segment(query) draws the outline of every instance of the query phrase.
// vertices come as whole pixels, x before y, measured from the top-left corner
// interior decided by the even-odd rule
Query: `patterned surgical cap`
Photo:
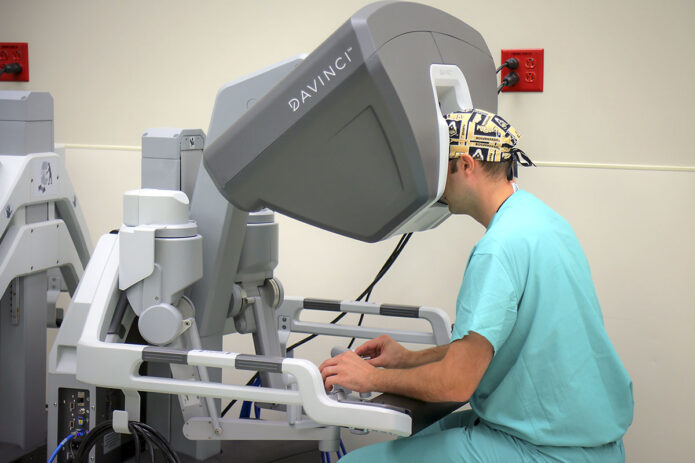
[[[475,159],[488,162],[502,162],[511,159],[510,169],[507,176],[509,180],[517,176],[517,162],[525,166],[534,166],[533,162],[519,149],[515,147],[520,137],[517,131],[505,120],[501,117],[483,110],[475,109],[454,112],[446,115],[446,120],[449,130],[449,159],[455,159],[464,154],[468,154]]]

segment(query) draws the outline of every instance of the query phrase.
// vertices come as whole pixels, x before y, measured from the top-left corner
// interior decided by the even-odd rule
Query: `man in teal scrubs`
[[[454,413],[413,436],[366,447],[349,453],[341,462],[524,462],[528,461],[595,462],[623,462],[625,458],[622,438],[633,418],[632,383],[605,331],[601,312],[586,258],[570,225],[560,216],[528,192],[518,190],[512,181],[518,163],[533,165],[517,146],[518,134],[503,118],[479,109],[447,114],[450,133],[450,165],[444,197],[452,213],[468,214],[488,229],[470,253],[457,301],[457,314],[450,344],[421,351],[409,351],[385,335],[323,363],[320,367],[327,390],[337,383],[353,390],[390,392],[429,401],[470,401],[472,410]]]

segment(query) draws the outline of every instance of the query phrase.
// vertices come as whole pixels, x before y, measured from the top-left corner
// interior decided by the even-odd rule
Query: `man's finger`
[[[372,353],[372,349],[368,347],[362,346],[361,346],[354,350],[357,355],[363,356],[361,355],[369,355]]]
[[[335,365],[330,365],[321,369],[321,377],[325,379],[326,379],[327,376],[334,375],[335,373]]]
[[[355,349],[355,352],[360,353],[358,352],[362,350],[373,349],[380,345],[381,343],[378,338],[367,341]]]
[[[376,357],[382,349],[379,349],[379,346],[367,346],[363,345],[356,349],[355,352],[358,356],[363,356],[367,355],[372,357]]]
[[[378,367],[384,366],[384,363],[382,358],[380,357],[374,357],[376,358],[365,359],[366,362],[373,366]]]
[[[328,377],[337,374],[338,370],[338,366],[328,366],[321,371],[322,377],[324,381]]]
[[[324,361],[319,367],[319,370],[321,370],[329,366],[337,364],[337,361],[335,357],[331,358],[329,358]]]
[[[338,383],[337,379],[338,375],[333,375],[326,378],[324,385],[325,383],[325,388],[328,392],[329,391],[333,388],[333,386],[338,384]]]

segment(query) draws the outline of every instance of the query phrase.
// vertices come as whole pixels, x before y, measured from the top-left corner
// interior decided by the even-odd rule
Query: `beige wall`
[[[695,98],[688,76],[695,75],[690,36],[695,8],[689,1],[455,1],[426,1],[464,20],[482,33],[497,61],[501,48],[545,48],[545,92],[537,94],[502,94],[499,111],[523,133],[522,147],[542,167],[522,170],[521,185],[549,203],[573,224],[591,263],[608,330],[635,383],[636,416],[625,439],[629,462],[693,461],[692,426],[695,342],[690,337],[695,318],[691,287],[695,276],[695,229],[691,199],[695,196],[695,164],[687,136],[692,134],[689,117]],[[0,40],[30,42],[32,82],[25,84],[0,84],[0,88],[48,90],[55,98],[56,141],[61,143],[138,146],[141,133],[150,126],[207,127],[215,92],[224,83],[298,53],[310,51],[366,1],[285,1],[241,2],[219,1],[38,1],[0,0]],[[277,272],[289,295],[350,299],[360,293],[389,253],[396,241],[370,245],[341,238],[279,216],[281,227],[281,262]],[[454,302],[469,250],[484,230],[469,218],[455,216],[433,231],[415,235],[405,252],[373,296],[375,300],[442,307],[454,317]],[[120,224],[120,193],[139,184],[139,152],[126,150],[67,149],[68,170],[79,195],[93,239]],[[319,362],[334,341],[322,340],[300,350],[299,354]],[[231,350],[250,350],[249,340],[229,336],[224,347]],[[637,165],[646,170],[601,168],[607,165]],[[593,168],[579,168],[575,163],[600,163]],[[683,169],[663,170],[659,166],[679,166]]]

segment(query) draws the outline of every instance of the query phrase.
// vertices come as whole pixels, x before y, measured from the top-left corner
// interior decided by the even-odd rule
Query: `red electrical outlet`
[[[19,63],[23,70],[18,74],[12,74],[4,73],[0,74],[0,81],[20,81],[29,82],[29,68],[28,43],[0,43],[0,68],[8,64]]]
[[[501,80],[511,72],[515,72],[519,75],[519,79],[518,83],[512,86],[503,88],[501,92],[543,92],[543,86],[544,54],[544,49],[516,49],[512,50],[501,50],[501,64],[510,58],[515,57],[519,62],[519,66],[514,70],[504,68],[501,72]]]

